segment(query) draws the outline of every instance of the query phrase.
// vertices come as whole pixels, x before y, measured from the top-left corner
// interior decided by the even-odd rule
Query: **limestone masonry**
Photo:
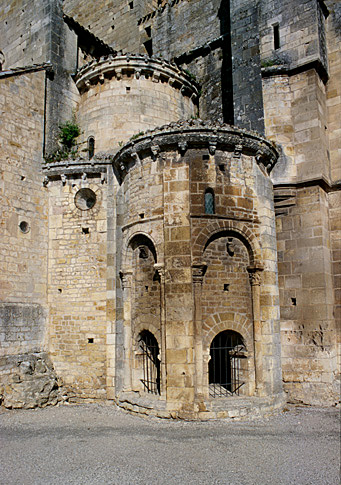
[[[7,408],[31,408],[65,401],[110,400],[131,412],[170,418],[193,419],[239,418],[262,415],[281,409],[285,402],[335,406],[339,399],[341,276],[341,5],[339,1],[307,0],[121,0],[1,0],[0,5],[0,208],[1,212],[0,335],[0,401]]]

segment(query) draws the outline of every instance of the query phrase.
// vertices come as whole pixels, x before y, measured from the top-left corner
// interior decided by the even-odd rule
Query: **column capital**
[[[122,289],[131,288],[132,284],[132,276],[133,272],[132,269],[124,269],[120,270],[119,274],[122,284]]]
[[[205,275],[207,268],[207,263],[203,262],[197,262],[192,264],[192,277],[193,283],[202,283],[204,275]]]
[[[251,266],[247,267],[247,270],[249,274],[249,277],[251,286],[260,286],[262,281],[262,272],[264,271],[264,267],[260,265],[256,265],[258,266]]]
[[[160,280],[163,281],[165,276],[165,268],[164,263],[155,263],[154,266],[155,269],[158,273],[160,277]]]

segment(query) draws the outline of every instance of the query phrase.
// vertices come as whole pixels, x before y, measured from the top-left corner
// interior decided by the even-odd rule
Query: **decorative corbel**
[[[47,187],[49,182],[49,179],[46,175],[43,180],[43,186],[46,187]]]
[[[106,173],[102,172],[101,173],[101,183],[102,185],[106,182],[107,176],[106,178]]]
[[[243,146],[242,144],[239,144],[235,145],[234,153],[234,157],[239,158],[241,157]]]
[[[209,153],[212,155],[214,155],[216,151],[217,145],[217,141],[216,137],[212,137],[209,141]]]
[[[187,145],[187,141],[183,140],[182,140],[178,142],[178,147],[181,154],[184,155],[185,151],[186,153]]]
[[[160,146],[158,145],[153,145],[151,146],[151,150],[153,157],[155,157],[156,158],[160,152]]]
[[[61,179],[63,187],[66,183],[67,181],[67,178],[65,174],[61,174]]]

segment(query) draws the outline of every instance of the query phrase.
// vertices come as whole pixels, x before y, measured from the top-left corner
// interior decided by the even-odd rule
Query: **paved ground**
[[[109,484],[188,484],[275,485],[279,484],[302,485],[339,485],[340,449],[339,426],[339,411],[335,409],[305,408],[290,407],[288,411],[278,416],[260,420],[231,423],[223,422],[189,423],[147,419],[129,415],[112,407],[95,405],[67,405],[29,411],[6,411],[0,413],[0,485]]]

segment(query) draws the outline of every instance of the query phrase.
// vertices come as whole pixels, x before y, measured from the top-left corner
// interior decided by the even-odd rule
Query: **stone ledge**
[[[114,167],[123,179],[133,159],[136,164],[141,156],[147,152],[149,156],[157,157],[160,151],[172,148],[178,151],[183,155],[188,148],[207,148],[212,156],[218,150],[234,151],[234,156],[239,157],[243,154],[255,157],[257,162],[268,175],[278,161],[278,153],[274,145],[257,133],[238,128],[227,124],[204,121],[200,120],[182,120],[168,124],[147,132],[124,145],[115,155],[113,159]]]
[[[75,76],[76,85],[81,93],[95,85],[112,79],[120,80],[124,77],[131,78],[140,79],[141,76],[154,82],[166,82],[176,89],[181,90],[182,94],[191,98],[197,102],[199,95],[199,84],[188,74],[179,68],[175,63],[171,63],[162,59],[135,54],[126,54],[122,55],[101,57],[98,62],[92,61],[81,68]]]
[[[143,395],[137,392],[126,392],[120,394],[115,401],[117,406],[133,414],[152,416],[160,418],[190,421],[201,421],[225,419],[226,420],[236,421],[244,419],[259,418],[279,412],[282,410],[287,401],[285,393],[276,394],[271,396],[263,397],[242,397],[220,398],[205,401],[202,403],[194,403],[192,411],[190,408],[183,411],[170,409],[171,403],[166,406],[166,401],[159,396],[154,396],[149,394]]]

